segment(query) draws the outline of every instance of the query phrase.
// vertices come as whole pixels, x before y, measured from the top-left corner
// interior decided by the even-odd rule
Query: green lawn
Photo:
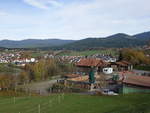
[[[7,97],[1,96],[0,99],[0,113],[150,113],[150,94],[134,94],[122,96],[93,96],[74,94],[64,94],[64,96],[61,94],[57,95],[46,96],[40,97],[41,96],[28,97]],[[39,109],[39,104],[40,106],[40,112],[38,111]]]
[[[147,71],[150,71],[150,66],[135,66],[134,69]]]

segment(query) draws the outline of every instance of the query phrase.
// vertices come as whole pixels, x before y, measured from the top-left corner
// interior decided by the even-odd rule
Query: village
[[[150,113],[150,27],[149,23],[150,19],[150,0],[0,0],[0,113]]]
[[[17,66],[25,67],[26,64],[35,63],[36,63],[42,59],[57,59],[58,61],[63,63],[66,62],[74,65],[75,69],[71,74],[70,72],[63,75],[63,78],[65,78],[64,83],[64,87],[66,84],[70,84],[74,85],[74,88],[84,88],[88,91],[108,90],[108,92],[121,93],[140,92],[149,92],[150,90],[149,77],[150,79],[150,72],[148,71],[137,70],[133,69],[133,64],[129,62],[124,60],[120,61],[118,60],[118,56],[113,56],[109,54],[97,54],[86,56],[70,56],[64,55],[66,56],[61,56],[50,54],[42,54],[41,58],[27,57],[22,57],[22,53],[19,51],[11,53],[2,52],[0,55],[0,63],[3,64],[10,64],[8,63],[14,64]]]
[[[122,100],[125,101],[129,101],[128,105],[134,104],[134,101],[130,102],[133,98],[140,99],[139,102],[145,99],[145,96],[149,97],[150,89],[150,82],[149,59],[149,54],[143,54],[141,61],[141,53],[136,50],[122,49],[122,51],[116,52],[118,54],[114,54],[107,52],[101,52],[101,50],[96,51],[94,50],[88,50],[86,54],[68,55],[68,50],[66,55],[63,51],[58,51],[16,50],[2,51],[0,54],[0,94],[2,97],[0,105],[14,106],[12,108],[20,112],[23,108],[23,113],[27,113],[30,111],[36,113],[38,110],[42,113],[51,111],[51,110],[55,112],[58,107],[65,110],[68,108],[60,107],[66,105],[63,103],[67,103],[72,106],[71,109],[74,108],[71,104],[76,103],[77,106],[79,102],[84,102],[80,105],[85,107],[85,103],[90,105],[95,104],[97,110],[102,110],[106,107],[104,105],[101,109],[97,106],[101,105],[102,106],[106,101],[109,106],[117,102],[118,106],[122,106],[127,105],[123,103],[119,104]],[[134,57],[134,60],[126,59],[126,55]],[[35,106],[27,108],[23,106],[26,105]],[[18,109],[18,105],[22,105],[21,109]],[[6,107],[0,109],[6,111]],[[137,103],[134,107],[135,111],[136,109]],[[120,110],[124,112],[125,108]],[[4,94],[7,97],[3,98]],[[64,54],[57,54],[62,52]],[[89,108],[83,110],[90,110]],[[10,99],[7,98],[8,95]],[[7,102],[5,98],[8,100]]]
[[[21,56],[20,52],[12,53],[6,53],[4,52],[0,54],[0,63],[13,63],[22,65],[22,66],[26,64],[24,63],[27,63],[36,62],[35,58],[21,58]]]
[[[136,93],[141,92],[145,93],[146,92],[150,92],[150,72],[142,71],[144,72],[139,72],[135,70],[133,70],[133,65],[130,63],[126,61],[112,62],[106,62],[103,60],[96,58],[83,58],[76,62],[75,64],[77,68],[75,72],[71,74],[65,75],[65,79],[66,78],[63,83],[65,87],[66,86],[73,86],[73,88],[85,89],[88,91],[106,94],[107,95],[114,95],[132,93]]]
[[[76,92],[76,91],[81,92],[89,92],[92,94],[96,94],[98,93],[106,95],[114,95],[144,92],[142,93],[150,92],[150,71],[146,71],[142,70],[134,69],[134,65],[130,62],[125,60],[119,60],[119,56],[114,56],[110,54],[95,54],[87,56],[82,56],[78,55],[78,56],[57,55],[45,53],[46,54],[41,54],[41,57],[23,57],[22,51],[18,51],[16,52],[9,53],[3,52],[0,54],[0,63],[3,64],[13,64],[17,66],[19,68],[23,68],[27,66],[25,65],[31,64],[35,64],[39,62],[44,59],[55,59],[59,62],[63,64],[65,63],[72,64],[74,69],[70,72],[66,72],[57,79],[55,83],[48,86],[46,86],[50,88],[50,92],[46,93],[51,93],[60,91],[65,92],[65,90],[61,90],[66,88],[71,89]],[[61,88],[58,87],[61,86]],[[58,86],[57,88],[55,87]]]

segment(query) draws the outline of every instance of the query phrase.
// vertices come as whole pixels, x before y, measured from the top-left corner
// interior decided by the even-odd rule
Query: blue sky
[[[41,39],[55,38],[66,39],[72,39],[76,40],[85,38],[90,37],[102,37],[110,35],[121,32],[123,33],[134,34],[142,32],[149,31],[150,29],[150,10],[149,3],[150,5],[150,0],[0,0],[0,40],[4,39],[19,40],[32,38]]]

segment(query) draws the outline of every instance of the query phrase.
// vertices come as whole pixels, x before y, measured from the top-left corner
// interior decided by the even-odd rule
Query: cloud
[[[63,5],[59,2],[57,1],[59,0],[22,0],[29,5],[42,9],[49,9],[50,6],[60,7]]]
[[[94,37],[105,36],[115,33],[120,32],[125,32],[131,34],[133,34],[139,32],[145,31],[146,29],[149,30],[150,26],[147,21],[150,21],[150,16],[149,11],[150,13],[150,6],[149,8],[150,1],[148,0],[139,1],[135,0],[92,0],[89,2],[87,2],[83,4],[77,2],[67,5],[57,12],[60,19],[62,23],[62,25],[60,29],[60,32],[68,32],[68,35],[73,36],[76,38]]]
[[[8,14],[6,12],[2,11],[0,11],[0,16],[7,16]]]
[[[51,38],[74,39],[80,39],[90,37],[102,37],[110,35],[115,33],[122,32],[132,34],[134,34],[149,30],[150,28],[150,10],[149,3],[150,5],[150,0],[23,0],[26,4],[42,9],[47,9],[39,12],[35,14],[35,10],[23,9],[19,9],[19,13],[20,12],[24,11],[28,13],[20,13],[13,15],[5,16],[2,18],[0,18],[0,32],[7,34],[11,37],[11,36],[16,37],[38,38],[42,37],[47,38]],[[29,6],[24,8],[30,8]]]

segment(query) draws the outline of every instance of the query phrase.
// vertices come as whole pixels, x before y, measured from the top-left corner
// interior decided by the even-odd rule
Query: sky
[[[150,0],[0,0],[0,40],[7,39],[11,40],[34,39],[52,39],[56,38],[61,39],[67,39],[76,40],[83,39],[89,37],[103,37],[111,35],[117,33],[126,33],[131,35],[143,32],[150,31],[150,10],[149,3],[150,5]]]

